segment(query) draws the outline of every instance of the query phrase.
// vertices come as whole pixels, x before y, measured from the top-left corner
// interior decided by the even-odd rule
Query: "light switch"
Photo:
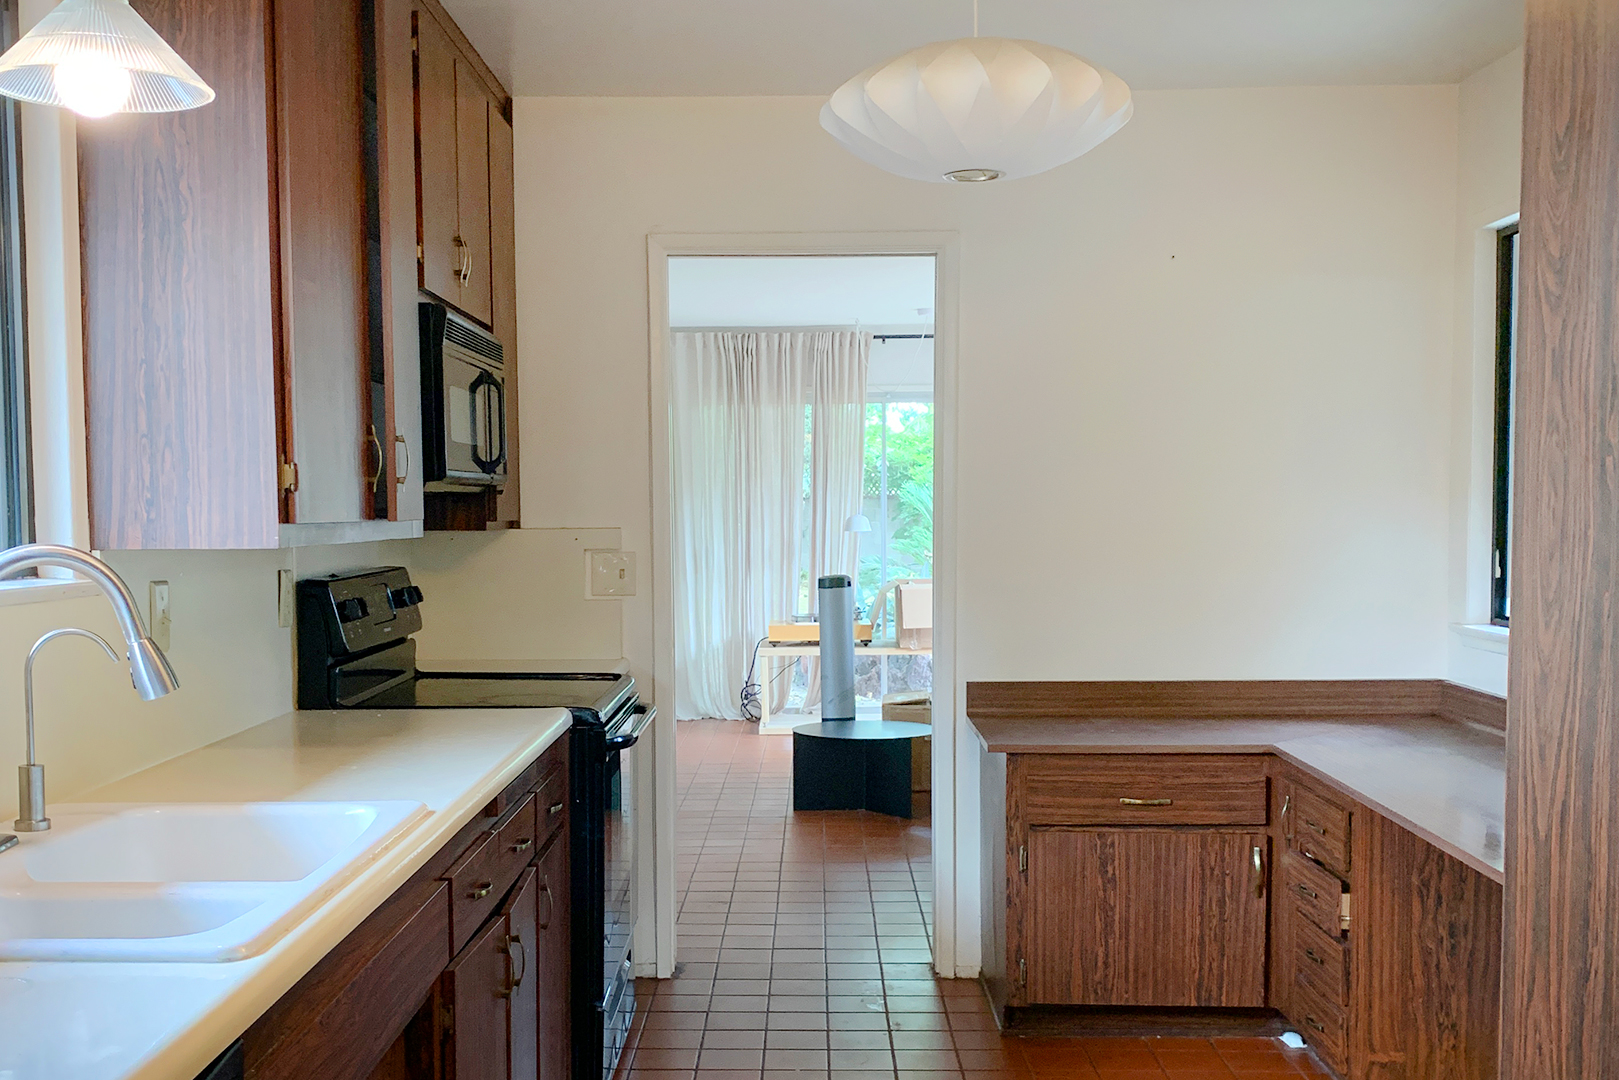
[[[586,599],[616,599],[633,596],[636,592],[636,572],[635,553],[614,549],[586,549],[587,577]]]
[[[160,650],[166,652],[170,649],[172,624],[170,606],[170,584],[166,581],[153,580],[149,582],[148,633]]]

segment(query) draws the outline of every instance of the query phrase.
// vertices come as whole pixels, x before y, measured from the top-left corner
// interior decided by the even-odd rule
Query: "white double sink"
[[[429,813],[422,803],[382,801],[230,804],[170,804],[54,812],[51,831],[24,836],[19,846],[0,853],[0,961],[222,962],[249,958],[268,950],[312,910],[351,881]]]

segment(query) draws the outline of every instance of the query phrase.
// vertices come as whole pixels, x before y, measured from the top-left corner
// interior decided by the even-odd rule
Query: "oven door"
[[[606,751],[604,824],[605,888],[603,981],[603,1080],[611,1077],[625,1044],[635,1008],[631,950],[636,921],[635,856],[635,830],[637,794],[633,780],[638,743],[657,715],[653,707],[638,704],[610,729],[603,744]]]
[[[455,351],[446,348],[443,359],[443,416],[445,479],[446,486],[477,487],[503,483],[507,472],[506,400],[503,376],[500,372],[469,361]]]

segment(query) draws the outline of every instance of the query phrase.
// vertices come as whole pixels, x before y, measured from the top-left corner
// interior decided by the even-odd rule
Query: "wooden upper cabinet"
[[[517,525],[520,521],[520,485],[518,404],[520,367],[517,349],[514,144],[512,127],[498,110],[491,109],[489,118],[491,250],[493,329],[504,349],[507,413],[507,481],[497,500],[496,520]]]
[[[493,326],[490,213],[490,115],[499,113],[482,78],[429,11],[416,10],[419,226],[421,287],[486,326]]]
[[[360,0],[276,0],[276,26],[278,177],[280,196],[281,291],[288,406],[284,413],[298,479],[288,520],[300,523],[357,521],[369,517],[367,473],[381,464],[380,437],[373,443],[368,389],[369,339],[365,240],[367,199],[362,5]]]
[[[276,547],[285,524],[362,522],[377,513],[366,475],[377,467],[381,434],[373,441],[371,310],[367,245],[368,171],[363,0],[254,0],[222,6],[202,0],[150,0],[140,11],[166,40],[187,42],[186,55],[218,96],[206,107],[174,114],[121,116],[78,124],[91,547],[112,549]]]
[[[452,304],[459,300],[462,259],[459,243],[459,219],[457,154],[456,59],[454,46],[431,14],[418,10],[414,12],[416,48],[416,111],[418,222],[420,288]]]
[[[1028,835],[1028,890],[1021,955],[1027,967],[1026,996],[1030,1003],[1106,1006],[1210,1007],[1264,1007],[1265,1001],[1268,841],[1266,833],[1203,830],[1033,828]],[[1261,869],[1253,868],[1257,850]]]
[[[490,102],[468,63],[457,58],[456,77],[458,235],[464,261],[458,305],[469,315],[487,326],[492,326],[490,208]]]

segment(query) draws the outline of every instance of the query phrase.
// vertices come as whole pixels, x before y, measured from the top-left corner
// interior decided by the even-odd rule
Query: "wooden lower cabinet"
[[[1268,835],[1260,831],[1229,832],[1200,829],[1108,829],[1030,828],[1028,840],[1028,901],[1025,919],[1028,999],[1045,1004],[1144,1006],[1263,1007],[1265,998]]]
[[[1351,1002],[1349,1073],[1353,1080],[1492,1080],[1497,1077],[1502,943],[1502,887],[1387,819],[1364,810],[1357,813],[1354,837],[1354,923],[1350,964]]]
[[[449,1080],[508,1080],[511,1062],[509,1030],[512,1021],[513,971],[509,917],[501,915],[490,920],[443,973],[443,1004],[447,1010],[448,1040],[444,1056]]]
[[[568,900],[569,895],[567,758],[569,738],[565,735],[518,776],[409,880],[246,1031],[242,1039],[246,1080],[565,1080],[569,1057]]]
[[[569,838],[565,831],[556,837],[542,853],[537,862],[536,900],[537,906],[536,934],[533,955],[535,964],[533,984],[537,996],[538,1028],[538,1080],[567,1080],[571,1072],[571,1017],[570,994],[571,962],[571,924],[569,902]],[[538,809],[542,815],[547,813],[548,807],[543,805]]]
[[[992,922],[985,946],[985,985],[1002,1018],[1015,1027],[1025,1009],[1075,1005],[1075,1018],[1113,1009],[1110,1031],[1151,1009],[1269,1008],[1285,1017],[1328,1067],[1346,1080],[1490,1080],[1497,1075],[1502,933],[1502,888],[1480,873],[1293,764],[1261,755],[1011,754],[984,769],[987,822],[986,844],[1005,846],[1005,862],[992,869],[1000,894],[985,898]]]

